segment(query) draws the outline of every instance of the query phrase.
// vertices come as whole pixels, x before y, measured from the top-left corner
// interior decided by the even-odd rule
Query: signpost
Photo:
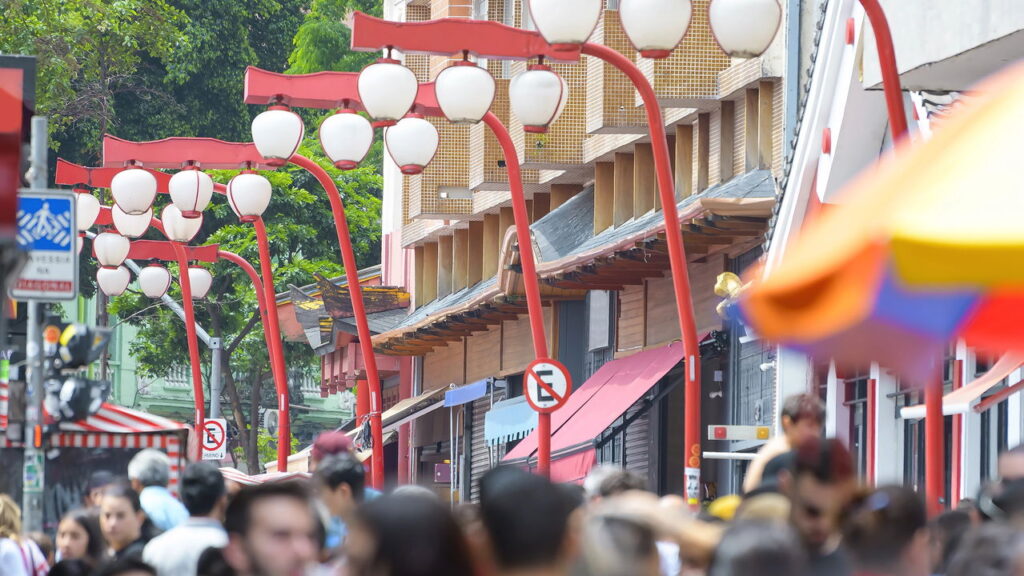
[[[557,361],[549,359],[538,359],[529,365],[525,373],[525,391],[528,403],[538,412],[544,414],[550,414],[565,404],[571,392],[569,384],[571,378],[566,367]]]
[[[201,438],[203,460],[211,460],[218,461],[226,458],[226,420],[221,418],[209,418],[204,421],[203,431]]]
[[[17,246],[28,254],[28,260],[10,291],[12,297],[19,300],[63,301],[76,299],[78,290],[78,262],[76,240],[77,235],[75,197],[74,193],[58,190],[21,190],[18,196],[17,224]]]

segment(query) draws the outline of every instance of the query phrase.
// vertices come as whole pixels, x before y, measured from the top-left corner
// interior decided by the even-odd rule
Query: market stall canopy
[[[790,247],[779,265],[766,272],[759,267],[747,273],[751,284],[740,300],[741,314],[754,331],[768,339],[837,362],[877,361],[916,381],[935,376],[943,349],[955,337],[965,338],[970,345],[988,351],[1024,350],[1024,265],[1024,229],[1019,220],[1024,211],[1024,195],[1019,192],[1020,135],[1024,128],[1024,65],[1017,65],[979,87],[977,96],[953,113],[927,142],[908,144],[851,184],[841,195],[839,205],[818,217]]]

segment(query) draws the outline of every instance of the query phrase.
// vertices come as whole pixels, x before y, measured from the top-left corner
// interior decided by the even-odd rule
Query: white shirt
[[[0,538],[0,575],[7,576],[46,576],[49,567],[39,548],[32,542],[27,540],[20,544],[9,538]]]
[[[150,541],[146,546],[143,553],[143,561],[154,567],[160,576],[195,576],[200,555],[209,547],[222,548],[227,545],[228,537],[222,526],[217,521],[207,518],[191,517],[182,524],[164,533]]]

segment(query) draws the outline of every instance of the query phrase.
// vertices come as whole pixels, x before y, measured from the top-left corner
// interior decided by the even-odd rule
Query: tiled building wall
[[[587,129],[588,133],[615,132],[642,133],[646,132],[646,116],[642,107],[637,106],[635,89],[627,77],[616,68],[597,58],[588,58],[586,63],[587,69]],[[637,55],[622,27],[618,10],[606,10],[590,40],[614,49],[635,62]]]

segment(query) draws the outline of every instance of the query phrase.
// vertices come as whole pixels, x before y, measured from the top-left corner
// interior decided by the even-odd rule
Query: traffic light
[[[103,353],[110,341],[110,330],[91,327],[75,323],[64,325],[52,322],[44,330],[46,345],[47,368],[44,383],[44,406],[48,414],[56,421],[75,421],[84,419],[97,412],[109,396],[111,388],[110,382],[105,380],[94,380],[75,373],[98,359]]]

